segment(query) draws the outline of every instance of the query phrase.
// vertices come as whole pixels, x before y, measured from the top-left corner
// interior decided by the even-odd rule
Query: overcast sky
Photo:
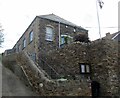
[[[4,30],[5,40],[5,41],[3,44],[3,48],[0,48],[0,52],[2,52],[6,49],[8,49],[12,48],[17,41],[24,32],[29,25],[35,17],[35,16],[40,15],[49,14],[53,13],[65,19],[85,28],[85,29],[89,30],[89,36],[90,40],[94,40],[100,38],[99,33],[97,17],[96,8],[96,0],[0,0],[0,23],[1,23]],[[104,36],[108,32],[113,33],[118,31],[118,1],[120,0],[103,0],[104,4],[102,9],[99,9],[99,13],[101,28],[101,35]]]

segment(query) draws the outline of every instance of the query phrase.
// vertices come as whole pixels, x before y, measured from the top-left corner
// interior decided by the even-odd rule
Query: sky
[[[14,46],[17,41],[25,31],[34,18],[39,15],[51,14],[53,13],[79,26],[81,26],[86,29],[90,31],[88,32],[90,40],[94,40],[100,38],[98,26],[97,12],[96,7],[96,0],[0,0],[0,24],[2,25],[4,36],[5,39],[3,45],[2,43],[2,48],[0,48],[0,54],[2,51],[3,53],[5,49],[10,49]],[[104,4],[102,9],[100,9],[98,4],[98,8],[100,23],[101,30],[101,34],[102,38],[106,33],[110,32],[111,34],[117,32],[118,30],[118,1],[120,1],[120,0],[101,0],[105,3]]]

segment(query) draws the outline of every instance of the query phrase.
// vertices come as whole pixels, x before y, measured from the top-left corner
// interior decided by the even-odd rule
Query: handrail
[[[46,62],[42,56],[41,59],[50,69],[52,69],[53,72],[58,76],[60,76],[60,74],[55,71],[55,69]],[[44,50],[40,48],[40,49],[42,52],[43,54],[44,52],[44,56],[46,54],[45,50]]]
[[[32,86],[32,83],[31,83],[27,74],[23,67],[24,66],[20,66],[23,71],[23,72],[25,75],[30,85]]]
[[[36,62],[32,59],[31,59],[38,68],[49,78],[51,78],[40,66],[39,67],[37,62]],[[30,57],[28,52],[26,52],[30,58],[32,57]]]
[[[47,65],[49,69],[50,67],[51,72],[52,70],[56,75],[57,76],[59,77],[60,76],[59,73],[56,72],[54,68],[51,67],[53,66],[50,66],[41,56],[41,60],[45,63],[46,67]],[[37,67],[38,67],[35,61],[32,60]],[[41,48],[42,52],[44,52],[45,55],[45,51],[42,49]],[[28,55],[30,57],[28,52],[26,52]],[[50,76],[51,76],[51,75],[50,74]]]
[[[46,62],[44,63],[48,65],[46,66],[49,66],[59,77],[59,73],[56,72],[55,69],[54,69],[44,60],[43,59],[43,58],[40,59],[44,62]]]

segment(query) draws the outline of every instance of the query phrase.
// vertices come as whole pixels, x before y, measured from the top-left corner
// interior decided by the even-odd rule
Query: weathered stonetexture
[[[40,77],[39,76],[38,72],[37,72],[34,67],[33,69],[33,65],[31,65],[30,60],[27,59],[29,58],[26,58],[25,54],[22,53],[11,55],[8,56],[5,56],[5,58],[3,58],[3,61],[4,65],[8,65],[6,64],[10,63],[12,64],[9,64],[9,69],[10,67],[14,68],[10,70],[13,70],[18,77],[26,83],[27,86],[29,84],[27,80],[28,80],[28,79],[32,81],[31,83],[32,83],[31,87],[39,94],[42,96],[91,96],[90,82],[89,79],[84,78],[86,77],[81,77],[77,76],[78,79],[76,80],[72,79],[74,78],[69,79],[65,79],[65,80],[64,82],[63,79],[64,81],[63,77],[62,79],[55,79],[50,81],[54,81],[55,82],[50,82],[42,81],[44,80]],[[26,79],[26,76],[22,71],[20,66],[23,66],[25,73],[26,71],[27,77]],[[12,65],[14,64],[10,61],[15,61],[15,66]],[[9,58],[11,57],[10,56],[14,58],[10,59]],[[17,59],[17,63],[16,61]],[[87,80],[89,81],[86,81]]]
[[[90,55],[91,58],[90,58],[92,69],[92,80],[94,80],[99,81],[99,82],[101,86],[101,95],[112,96],[112,95],[116,96],[120,93],[118,93],[119,89],[118,91],[119,85],[118,80],[119,76],[118,72],[119,72],[118,68],[120,68],[120,66],[118,64],[118,43],[114,41],[108,39],[104,39],[102,40],[98,40],[96,41],[91,44]]]
[[[47,57],[46,60],[50,65],[52,65],[53,68],[55,68],[55,70],[59,73],[63,75],[73,75],[77,74],[78,76],[79,72],[79,63],[88,63],[88,59],[86,58],[87,56],[85,55],[88,55],[87,52],[85,43],[83,46],[82,43],[74,43],[69,46],[66,46],[63,48],[56,51],[49,52],[47,55],[48,59]]]
[[[120,83],[119,85],[120,79],[120,72],[119,67],[120,69],[119,62],[120,57],[118,51],[119,44],[116,41],[108,39],[100,39],[87,44],[86,44],[78,42],[68,45],[63,48],[59,49],[56,51],[50,51],[45,55],[45,59],[47,63],[51,65],[59,74],[62,77],[71,78],[71,77],[76,79],[77,74],[81,79],[82,81],[82,77],[86,78],[86,82],[89,79],[91,79],[91,81],[96,81],[100,83],[100,95],[103,96],[119,96],[120,88]],[[91,64],[91,74],[80,74],[79,70],[79,63],[87,63]]]
[[[80,89],[85,88],[87,92],[91,92],[87,88],[90,82],[94,80],[99,82],[101,87],[100,90],[100,95],[103,96],[115,96],[119,95],[120,97],[120,84],[119,86],[120,80],[120,69],[119,71],[120,65],[120,57],[119,53],[120,53],[119,49],[120,45],[116,41],[112,40],[110,40],[111,36],[110,38],[109,34],[107,38],[100,39],[87,44],[78,42],[76,42],[66,45],[64,45],[64,47],[59,48],[59,25],[60,27],[60,34],[65,34],[70,36],[73,37],[77,35],[82,33],[84,35],[88,37],[88,35],[87,30],[81,28],[81,29],[77,26],[72,26],[62,23],[59,24],[59,21],[55,21],[37,16],[29,26],[13,48],[14,52],[19,52],[24,50],[29,53],[29,57],[35,55],[36,61],[47,73],[55,78],[62,77],[69,79],[84,81],[84,85],[83,82],[80,86]],[[89,63],[91,66],[91,73],[89,74],[80,74],[79,63]],[[46,26],[49,26],[53,28],[54,36],[54,40],[52,41],[47,41],[45,38],[46,30]],[[69,84],[63,87],[63,89],[60,85],[61,91],[64,96],[65,92],[69,95],[66,90],[64,93],[64,89],[72,85],[72,84],[71,80],[70,82],[66,84]],[[34,34],[32,43],[29,43],[29,35],[32,30]],[[26,46],[27,47],[23,48],[23,39],[26,38]],[[46,85],[46,89],[50,89],[50,87]],[[19,51],[18,50],[20,44],[22,46],[21,47]],[[74,32],[74,29],[76,29],[76,32]],[[78,81],[76,85],[79,85]],[[49,95],[52,92],[48,92]],[[54,90],[58,90],[60,89],[56,89]],[[85,95],[85,94],[86,93],[82,94]],[[87,94],[90,95],[90,94],[91,93]]]
[[[100,96],[120,96],[120,83],[119,85],[120,79],[120,72],[119,67],[120,69],[119,62],[120,61],[119,50],[120,44],[117,42],[113,40],[105,39],[100,39],[102,40],[97,40],[87,44],[79,42],[75,42],[69,45],[67,45],[63,48],[57,49],[57,51],[55,50],[51,51],[47,51],[44,55],[44,52],[41,53],[41,56],[45,58],[43,59],[57,72],[59,76],[64,78],[68,80],[63,82],[62,81],[58,83],[56,79],[56,81],[55,84],[45,84],[42,82],[40,82],[44,84],[43,85],[44,86],[40,87],[40,91],[41,95],[49,95],[47,96],[57,95],[62,96],[60,95],[68,96],[72,96],[76,95],[83,96],[89,96],[91,95],[91,91],[90,82],[92,81],[96,81],[100,83]],[[89,63],[91,66],[91,73],[89,74],[80,74],[79,63]],[[42,65],[40,62],[40,66]],[[48,68],[48,72],[50,71]],[[15,58],[10,58],[13,59]],[[50,72],[49,75],[51,74]]]
[[[53,86],[50,85],[50,87],[48,84],[46,88],[48,95],[53,96],[91,96],[91,91],[89,83],[87,86],[86,83],[87,85],[86,80],[83,79],[82,81],[80,80],[69,80],[62,82],[55,83],[57,84]]]

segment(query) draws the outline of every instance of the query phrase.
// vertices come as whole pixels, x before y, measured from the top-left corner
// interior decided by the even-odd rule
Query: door
[[[92,97],[95,98],[99,97],[100,93],[100,83],[99,83],[96,81],[92,81],[91,86],[92,93]]]

